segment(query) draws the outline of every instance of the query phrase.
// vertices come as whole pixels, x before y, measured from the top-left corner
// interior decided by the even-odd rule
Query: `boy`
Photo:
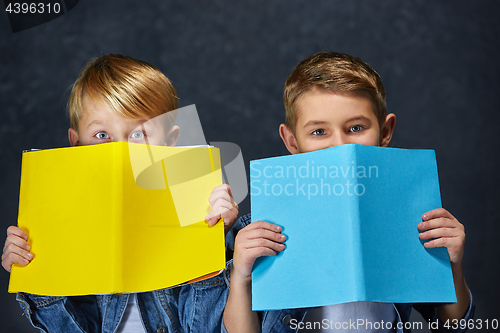
[[[343,144],[352,143],[386,147],[390,142],[395,124],[395,114],[387,114],[384,88],[379,76],[370,66],[359,59],[344,54],[321,52],[306,59],[297,65],[285,82],[284,99],[286,114],[285,124],[279,126],[280,135],[290,153],[295,154],[314,151]],[[235,227],[245,226],[236,237],[233,263],[230,273],[230,290],[222,325],[230,332],[296,332],[305,322],[321,322],[324,318],[331,322],[347,322],[362,319],[373,322],[391,322],[398,332],[404,331],[404,323],[408,322],[412,305],[368,302],[357,302],[307,309],[295,309],[272,311],[262,313],[252,312],[251,273],[255,260],[262,256],[272,256],[285,249],[284,243],[286,239],[279,226],[262,221],[251,223],[249,215],[241,218]],[[449,252],[458,303],[450,304],[415,304],[416,308],[428,319],[441,319],[440,329],[446,320],[470,318],[473,312],[473,306],[463,273],[462,262],[465,236],[463,226],[445,209],[437,209],[423,214],[423,221],[418,226],[420,239],[425,240],[424,247],[429,248],[445,246]]]
[[[202,332],[219,330],[225,300],[226,278],[221,274],[213,278],[189,285],[137,294],[119,294],[60,297],[39,296],[19,293],[17,298],[33,326],[45,332],[167,332],[192,331]],[[148,63],[119,55],[107,55],[89,62],[74,83],[68,103],[71,125],[68,133],[71,146],[88,145],[110,142],[147,139],[150,144],[165,145],[175,145],[180,129],[175,125],[166,133],[155,130],[153,135],[143,129],[149,125],[144,123],[148,120],[177,109],[177,94],[170,81],[157,69]],[[214,225],[223,217],[227,234],[238,214],[238,208],[232,197],[229,186],[222,185],[215,188],[209,198],[212,210],[206,218],[210,226]],[[27,241],[29,236],[19,228],[12,226],[8,228],[8,235],[2,255],[2,266],[9,272],[12,264],[27,265],[33,258]]]

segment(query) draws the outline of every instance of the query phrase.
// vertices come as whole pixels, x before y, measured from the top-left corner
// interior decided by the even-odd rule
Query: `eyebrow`
[[[93,125],[101,125],[104,123],[100,121],[96,119],[96,120],[91,121],[87,126],[87,128],[91,127]]]
[[[351,118],[346,121],[347,122],[362,120],[365,120],[371,122],[371,121],[368,117],[364,116],[358,116]]]
[[[329,122],[328,121],[318,120],[311,120],[304,124],[303,128],[304,127],[313,126],[329,124]],[[371,121],[368,117],[362,116],[356,116],[351,118],[350,118],[345,121],[346,123],[349,122],[355,121],[364,120],[371,122]]]
[[[97,119],[96,119],[92,121],[87,125],[87,128],[91,127],[93,125],[102,125],[106,123],[106,122],[101,121]],[[138,127],[140,126],[146,122],[148,121],[143,119],[138,119],[133,126]]]
[[[314,126],[319,125],[327,124],[329,122],[325,121],[315,120],[311,120],[309,121],[305,124],[304,125],[303,127],[306,127],[314,125]]]

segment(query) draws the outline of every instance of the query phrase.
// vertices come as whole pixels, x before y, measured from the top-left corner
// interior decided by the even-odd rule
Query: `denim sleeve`
[[[216,332],[221,332],[222,316],[226,303],[229,290],[228,285],[228,273],[225,269],[219,275],[205,280],[182,286],[179,295],[178,308],[181,325],[187,332],[195,333]]]
[[[454,325],[454,323],[447,323],[448,328],[439,318],[437,304],[433,303],[429,304],[425,303],[423,304],[415,304],[413,305],[416,310],[421,313],[424,318],[429,322],[433,323],[437,323],[437,327],[431,327],[431,332],[440,332],[459,333],[467,331],[467,325],[462,329],[460,328],[460,324]],[[473,319],[475,307],[473,300],[472,294],[470,291],[470,301],[468,309],[465,315],[462,320],[468,321],[471,319]]]
[[[42,332],[60,332],[91,333],[100,331],[99,319],[100,315],[96,299],[94,296],[78,296],[64,297],[42,296],[24,293],[18,293],[16,298],[31,324]]]

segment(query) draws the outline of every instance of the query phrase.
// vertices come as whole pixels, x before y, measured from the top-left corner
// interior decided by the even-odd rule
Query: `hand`
[[[30,252],[30,247],[27,242],[28,238],[27,234],[19,228],[14,226],[10,226],[7,230],[7,238],[3,249],[2,260],[2,264],[3,268],[9,272],[11,271],[11,266],[14,264],[18,264],[24,266],[30,263],[33,258],[33,254]]]
[[[440,208],[427,212],[422,216],[423,222],[418,224],[418,229],[421,231],[425,231],[419,234],[419,238],[423,240],[433,239],[424,243],[425,248],[446,247],[448,251],[452,265],[461,264],[464,252],[465,236],[464,226],[451,214],[447,210]]]
[[[285,235],[281,234],[281,227],[267,222],[257,221],[250,224],[238,232],[235,241],[235,249],[233,257],[233,270],[231,278],[239,278],[248,283],[251,279],[251,275],[254,263],[257,258],[263,256],[273,256],[286,248],[283,243],[286,239]]]
[[[233,198],[230,186],[226,184],[218,186],[214,188],[209,198],[209,202],[212,208],[210,212],[205,218],[209,226],[215,226],[221,218],[224,219],[224,230],[226,235],[230,229],[231,229],[238,215],[238,211],[239,207],[233,199]]]

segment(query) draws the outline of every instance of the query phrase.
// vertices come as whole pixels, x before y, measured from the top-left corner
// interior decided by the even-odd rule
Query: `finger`
[[[209,212],[207,216],[205,216],[205,222],[206,222],[211,226],[215,225],[221,218],[221,214],[215,213],[213,209],[212,211]]]
[[[216,214],[222,214],[222,213],[235,207],[235,206],[232,202],[228,201],[223,198],[219,198],[214,204],[211,211],[214,212],[214,216]]]
[[[27,250],[24,249],[12,243],[11,243],[5,246],[2,256],[2,260],[4,260],[4,258],[8,258],[11,255],[21,256],[22,257],[29,261],[33,259],[33,254]]]
[[[223,220],[222,216],[219,214],[217,215],[212,217],[205,221],[208,223],[209,227],[212,227],[219,223],[219,221]]]
[[[214,205],[217,201],[218,200],[223,199],[229,202],[234,202],[232,198],[232,193],[229,185],[225,184],[223,184],[216,187],[212,190],[212,192],[209,197],[209,202],[211,206],[215,206]]]
[[[423,220],[426,221],[437,218],[444,218],[455,219],[455,217],[445,209],[443,208],[438,208],[425,213],[422,217]]]
[[[456,237],[442,237],[440,238],[434,239],[430,241],[424,243],[424,247],[428,248],[445,247],[449,248],[450,247],[456,243]]]
[[[224,214],[228,209],[224,208],[220,208],[220,209],[210,211],[208,215],[205,217],[205,221],[208,222],[209,226],[212,226],[218,223],[220,219],[224,218],[223,217],[222,214]]]
[[[285,245],[267,240],[263,239],[257,239],[245,244],[237,244],[235,248],[235,252],[234,257],[236,263],[242,262],[246,267],[250,269],[250,273],[254,262],[256,259],[262,256],[274,256],[279,252],[285,250]]]
[[[231,189],[229,184],[222,184],[215,187],[214,188],[211,193],[213,193],[221,191],[228,192],[231,196],[232,194]]]
[[[456,237],[444,237],[442,238],[435,239],[428,242],[424,243],[424,247],[428,249],[441,247],[445,247],[448,251],[449,256],[452,263],[461,263],[463,256],[463,239]]]
[[[31,261],[15,253],[9,253],[6,257],[2,259],[2,264],[3,268],[9,272],[11,272],[11,268],[13,264],[17,264],[23,266],[27,266],[30,262]]]
[[[457,228],[463,230],[463,225],[455,219],[445,218],[434,218],[434,219],[421,222],[417,225],[418,229],[422,231],[437,228]]]
[[[243,233],[248,232],[255,229],[264,229],[275,232],[280,233],[283,229],[278,225],[263,221],[259,220],[251,223],[243,228],[239,233]]]
[[[231,198],[233,197],[231,188],[229,184],[223,184],[218,186],[214,189],[217,189],[217,191],[223,191],[228,193]]]
[[[4,248],[4,252],[7,247],[12,244],[18,247],[27,251],[31,250],[30,249],[30,246],[26,241],[25,239],[13,234],[12,234],[7,237]]]
[[[214,190],[209,198],[210,206],[211,204],[212,209],[209,213],[204,219],[209,222],[209,225],[213,225],[218,222],[221,217],[225,218],[224,214],[229,211],[236,210],[236,216],[239,207],[234,201],[230,195],[229,185],[220,185],[225,187],[218,191],[215,188]]]
[[[260,240],[260,239],[283,243],[282,242],[286,241],[286,236],[278,232],[272,230],[264,229],[252,229],[244,232],[240,231],[236,237],[238,241],[248,243],[252,243],[252,241],[256,240]]]
[[[220,219],[221,219],[221,215],[219,213],[218,215],[209,217],[210,216],[205,217],[205,220],[210,227],[211,227],[217,224]]]
[[[419,233],[419,238],[423,240],[436,238],[445,237],[458,237],[461,235],[460,231],[455,228],[439,228],[435,229],[432,229],[428,231]]]
[[[238,214],[238,210],[235,208],[230,208],[232,209],[225,210],[222,214],[218,214],[214,216],[210,217],[209,217],[207,221],[209,226],[213,226],[217,224],[222,220],[224,221],[224,225],[230,228],[233,225],[237,218]]]
[[[26,242],[28,239],[28,237],[26,233],[21,229],[15,226],[9,226],[7,230],[7,236],[14,235],[19,237],[25,240]]]
[[[213,225],[219,221],[219,219],[224,218],[230,217],[233,215],[237,215],[238,211],[237,207],[233,206],[229,203],[225,201],[221,200],[223,201],[218,202],[205,218],[205,220],[209,222],[209,225]]]
[[[283,237],[275,237],[278,239],[266,238],[259,238],[251,239],[243,244],[240,244],[240,248],[245,248],[247,251],[251,249],[270,249],[277,252],[282,251],[285,247],[285,245],[281,243],[285,238],[285,236],[283,235],[278,235]]]

